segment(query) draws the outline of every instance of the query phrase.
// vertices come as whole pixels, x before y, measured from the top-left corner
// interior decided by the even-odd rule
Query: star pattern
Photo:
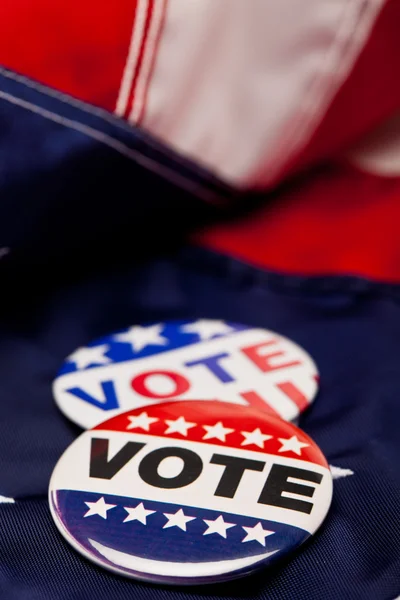
[[[177,527],[184,531],[187,531],[186,526],[187,523],[197,518],[195,517],[187,516],[181,508],[175,514],[167,513],[163,513],[166,518],[168,519],[167,523],[163,526],[163,530],[164,529],[172,527]]]
[[[146,520],[148,516],[155,513],[156,511],[144,509],[143,501],[134,508],[128,507],[124,507],[124,509],[128,514],[128,515],[123,522],[127,522],[136,520],[140,522],[145,525],[148,524]]]
[[[189,430],[198,426],[198,423],[187,421],[184,416],[180,416],[175,419],[164,419],[166,427],[163,434],[179,434],[187,438]],[[244,438],[239,446],[248,446],[253,445],[265,450],[265,442],[274,439],[274,436],[262,432],[260,428],[256,428],[252,431],[241,431],[240,433]],[[237,430],[233,428],[225,427],[222,421],[218,421],[215,425],[201,425],[205,432],[202,438],[204,440],[209,440],[216,439],[226,444],[226,437]],[[126,426],[126,430],[141,429],[144,431],[149,432],[152,425],[160,420],[155,417],[151,417],[145,410],[136,416],[134,415],[126,417],[130,423]],[[292,452],[301,457],[303,447],[310,447],[310,444],[300,441],[298,437],[295,435],[289,438],[277,438],[281,445],[277,453]],[[338,477],[352,474],[352,472],[340,474],[338,468],[333,467],[332,474]]]
[[[263,527],[260,521],[253,526],[240,526],[244,531],[246,535],[240,540],[237,534],[233,537],[233,541],[244,543],[252,542],[256,542],[266,548],[266,538],[275,534],[276,532]],[[241,524],[224,521],[224,516],[220,515],[215,520],[202,519],[198,519],[204,523],[206,528],[202,533],[203,536],[215,534],[227,540],[229,537],[229,530]],[[197,518],[186,514],[182,508],[173,513],[160,513],[168,520],[162,528],[167,529],[175,526],[186,534],[191,535],[187,528],[187,524]],[[141,502],[135,507],[120,506],[128,515],[121,522],[126,523],[133,521],[138,521],[145,526],[149,525],[146,518],[158,512],[154,510],[145,509],[143,502]],[[105,501],[103,496],[95,502],[84,501],[89,510],[82,517],[98,516],[107,521],[109,511],[120,505],[110,504]]]
[[[300,456],[302,452],[302,448],[308,447],[309,444],[302,442],[298,439],[296,435],[295,435],[288,439],[278,438],[281,444],[281,448],[277,452],[286,452],[291,451]]]
[[[107,512],[112,509],[118,505],[111,504],[107,504],[104,499],[104,497],[100,497],[96,502],[85,502],[85,503],[89,509],[84,515],[84,518],[97,515],[104,519],[107,519]]]
[[[217,320],[200,319],[192,323],[188,324],[181,327],[181,331],[188,333],[197,334],[200,338],[201,341],[206,341],[217,336],[227,335],[233,332],[233,329],[223,321]]]
[[[265,538],[275,533],[272,531],[263,529],[261,522],[259,522],[253,527],[248,527],[242,526],[247,535],[242,541],[243,542],[257,541],[258,542],[265,547],[266,543]]]
[[[206,536],[216,534],[226,540],[229,536],[228,530],[238,526],[238,524],[225,521],[224,516],[220,515],[215,520],[199,519],[204,522],[206,528],[201,535]],[[122,524],[134,521],[138,521],[146,527],[148,524],[147,519],[158,511],[146,509],[142,501],[135,507],[120,506],[128,515],[122,520]],[[188,523],[197,519],[197,517],[187,515],[181,507],[174,513],[162,513],[167,520],[162,528],[167,529],[172,527],[176,527],[186,533],[188,533],[187,526]],[[242,543],[255,541],[264,546],[266,537],[274,534],[275,532],[263,528],[262,523],[258,522],[254,527],[241,526],[247,535],[241,540]],[[107,504],[103,496],[95,502],[86,501],[85,504],[89,509],[83,516],[84,518],[97,515],[106,520],[108,511],[109,511],[120,505],[111,504]]]
[[[127,417],[130,423],[126,428],[128,430],[139,428],[143,430],[148,432],[150,429],[150,425],[160,420],[154,417],[150,417],[147,412],[144,411],[137,416],[129,416]]]
[[[182,416],[174,420],[165,420],[165,422],[168,426],[164,433],[167,434],[175,433],[179,433],[187,438],[189,428],[190,429],[198,425],[195,423],[186,421],[184,417]]]
[[[77,369],[83,369],[92,365],[103,365],[111,363],[113,360],[104,354],[110,349],[110,345],[105,344],[93,347],[87,347],[79,348],[67,358],[68,362],[74,362]]]
[[[114,340],[116,341],[130,344],[133,352],[139,352],[146,347],[150,345],[159,345],[164,346],[168,344],[168,340],[165,336],[161,335],[161,332],[164,327],[163,323],[150,326],[145,326],[147,327],[136,325],[131,327],[125,332],[114,335]]]
[[[235,430],[230,428],[224,427],[221,421],[212,426],[204,425],[203,427],[206,431],[205,435],[203,436],[203,440],[216,438],[223,442],[227,441],[226,440],[226,436],[230,433],[234,432]]]
[[[226,539],[227,537],[227,530],[231,528],[236,526],[236,524],[232,523],[225,522],[221,514],[217,519],[213,520],[203,520],[206,524],[208,528],[202,535],[209,535],[215,533],[219,534],[222,537]]]
[[[251,432],[241,431],[241,434],[246,438],[242,441],[241,446],[255,445],[263,449],[265,441],[272,439],[273,436],[265,434],[261,432],[260,428],[256,428],[255,430]]]

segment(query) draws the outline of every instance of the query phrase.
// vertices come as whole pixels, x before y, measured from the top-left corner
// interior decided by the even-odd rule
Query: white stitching
[[[10,103],[21,107],[29,111],[39,115],[47,119],[79,132],[113,149],[122,155],[140,164],[144,167],[160,175],[204,200],[208,202],[212,201],[216,202],[220,201],[219,197],[211,191],[203,189],[185,177],[160,164],[148,157],[143,156],[140,152],[131,149],[123,143],[100,131],[74,120],[63,117],[55,113],[2,91],[0,91],[0,98]]]
[[[48,87],[32,80],[24,76],[8,70],[0,66],[0,75],[15,81],[49,97],[54,98],[74,108],[80,109],[118,128],[131,135],[135,131],[139,131],[127,122],[104,109],[100,108],[68,95],[53,88]],[[220,202],[221,200],[219,196],[210,192],[209,201],[215,201]],[[178,154],[175,157],[176,163],[185,164],[185,159]],[[151,146],[151,139],[146,142]],[[184,179],[184,176],[177,177]],[[33,107],[37,105],[32,103]]]
[[[2,67],[0,67],[0,74],[7,78],[22,84],[48,96],[56,99],[75,108],[81,109],[86,112],[95,116],[107,122],[128,132],[132,132],[133,130],[132,126],[102,108],[88,104],[76,98],[67,95],[54,89],[34,81],[22,75],[17,74]]]

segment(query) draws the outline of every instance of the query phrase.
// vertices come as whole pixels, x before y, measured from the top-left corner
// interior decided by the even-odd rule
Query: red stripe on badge
[[[276,384],[279,389],[294,402],[301,412],[305,410],[309,405],[309,401],[299,389],[291,382],[287,380],[287,382],[278,383]]]
[[[276,417],[281,418],[281,415],[269,404],[267,400],[263,399],[257,392],[253,391],[248,392],[241,392],[240,396],[241,395],[246,401],[250,407],[264,411],[269,414]]]
[[[302,431],[292,424],[263,411],[230,403],[214,401],[192,401],[162,402],[122,413],[95,427],[91,431],[114,431],[151,436],[164,437],[166,441],[173,440],[196,442],[229,448],[239,449],[305,461],[329,468],[326,459],[315,443]],[[177,421],[183,419],[187,426],[185,434],[176,432]],[[250,440],[259,443],[249,443]]]

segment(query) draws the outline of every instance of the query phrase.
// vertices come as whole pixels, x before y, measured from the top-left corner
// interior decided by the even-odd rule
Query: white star
[[[164,326],[162,323],[150,326],[144,327],[139,325],[131,327],[125,332],[114,335],[114,339],[117,341],[131,344],[132,350],[138,352],[147,346],[152,345],[160,345],[164,346],[168,344],[168,339],[160,334]]]
[[[186,531],[186,523],[192,521],[197,517],[190,517],[185,515],[182,509],[179,509],[175,514],[165,513],[164,512],[164,516],[169,520],[163,527],[163,529],[173,527],[175,526],[179,528],[184,531]]]
[[[203,427],[207,432],[203,437],[203,439],[207,439],[216,438],[223,442],[227,441],[226,440],[226,435],[236,430],[228,428],[223,426],[221,421],[213,426],[204,425]]]
[[[260,522],[253,527],[242,527],[245,531],[247,535],[242,541],[242,542],[256,541],[260,543],[260,544],[264,546],[266,545],[265,540],[266,537],[274,534],[274,531],[264,530]]]
[[[347,477],[355,474],[354,473],[351,469],[349,469],[341,468],[336,466],[330,465],[330,469],[331,473],[333,479],[337,479]]]
[[[126,428],[128,430],[138,428],[140,428],[146,431],[150,431],[150,425],[158,421],[160,419],[153,417],[149,417],[147,412],[140,412],[140,415],[136,416],[127,416],[130,423]]]
[[[84,517],[95,516],[93,515],[98,515],[104,519],[107,519],[107,511],[115,507],[117,505],[107,504],[105,501],[103,496],[95,502],[85,502],[89,509],[84,515]]]
[[[15,503],[15,499],[11,498],[12,497],[7,497],[0,495],[0,503]]]
[[[295,435],[288,439],[278,438],[282,445],[278,452],[286,452],[291,451],[300,456],[301,454],[301,449],[309,446],[309,444],[301,442]]]
[[[261,448],[264,448],[264,442],[272,438],[274,436],[263,434],[259,427],[252,432],[241,431],[241,433],[245,438],[241,444],[243,446],[249,445],[253,444]]]
[[[221,514],[215,521],[209,520],[203,520],[209,528],[202,535],[207,535],[211,534],[216,533],[225,538],[227,538],[227,529],[236,526],[236,524],[225,522]]]
[[[166,434],[175,433],[179,433],[187,437],[188,433],[188,429],[195,427],[198,423],[187,422],[183,416],[182,416],[175,420],[165,420],[165,422],[168,426],[164,433]]]
[[[67,358],[68,362],[75,362],[77,369],[82,369],[91,365],[98,364],[98,365],[111,363],[113,361],[108,357],[104,355],[110,348],[110,346],[106,344],[100,346],[81,348],[78,349]]]
[[[217,336],[226,335],[233,332],[232,328],[223,321],[217,320],[200,319],[192,323],[181,326],[181,330],[186,333],[193,333],[198,335],[203,342]]]
[[[123,523],[135,520],[139,520],[142,524],[147,525],[146,517],[156,512],[156,511],[149,510],[145,509],[142,502],[134,508],[128,507],[123,507],[126,512],[128,512],[128,516],[123,520]]]

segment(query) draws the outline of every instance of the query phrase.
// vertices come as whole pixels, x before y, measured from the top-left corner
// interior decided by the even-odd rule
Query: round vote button
[[[84,428],[89,428],[121,411],[172,399],[186,400],[192,398],[226,401],[260,409],[287,420],[294,420],[312,403],[318,387],[318,372],[313,360],[300,346],[275,332],[224,321],[200,319],[136,325],[94,341],[86,347],[79,348],[68,357],[58,374],[53,386],[54,397],[61,411],[74,422]]]
[[[177,401],[160,403],[124,412],[83,433],[65,452],[54,469],[49,488],[49,503],[54,521],[65,539],[82,555],[96,564],[119,574],[148,581],[176,584],[196,584],[233,579],[267,566],[292,552],[313,535],[326,517],[332,498],[332,478],[326,459],[312,439],[292,424],[258,410],[218,401]]]

